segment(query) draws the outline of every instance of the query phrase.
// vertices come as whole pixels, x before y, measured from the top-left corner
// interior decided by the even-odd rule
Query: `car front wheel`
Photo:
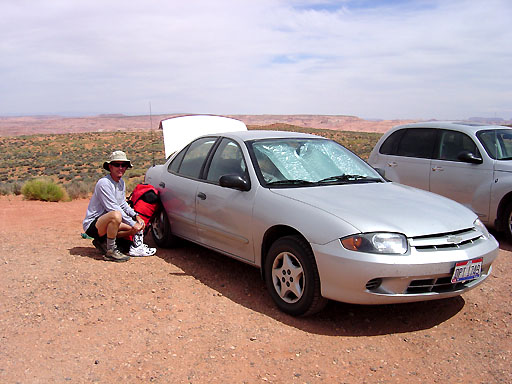
[[[286,236],[276,241],[271,247],[266,258],[265,269],[265,279],[267,287],[273,300],[282,311],[294,316],[305,316],[313,314],[319,311],[325,307],[327,300],[320,295],[320,281],[313,253],[307,243],[301,238],[297,236]]]
[[[167,215],[162,208],[158,213],[153,219],[151,223],[151,230],[152,236],[157,246],[163,248],[170,248],[176,245],[178,240],[176,236],[172,235],[171,230],[171,226],[169,221]]]

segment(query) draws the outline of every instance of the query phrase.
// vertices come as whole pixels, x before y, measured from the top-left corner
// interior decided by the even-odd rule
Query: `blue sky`
[[[475,116],[512,118],[512,0],[345,1],[271,0],[195,0],[185,1],[153,0],[142,1],[126,0],[2,0],[0,6],[0,116],[14,115],[55,114],[78,116],[111,113],[134,115],[152,113],[273,114],[310,114],[353,115],[365,118],[463,119]]]

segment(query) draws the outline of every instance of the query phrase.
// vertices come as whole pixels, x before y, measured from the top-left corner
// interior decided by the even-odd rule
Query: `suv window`
[[[201,138],[190,144],[188,148],[183,151],[170,163],[169,170],[170,170],[184,176],[199,178],[203,164],[217,138]]]
[[[499,160],[512,160],[512,130],[508,129],[499,129],[497,130],[490,130],[480,131],[476,134],[478,138],[491,158]]]
[[[426,128],[416,128],[412,129],[403,129],[395,132],[386,139],[379,152],[383,154],[421,158],[431,158],[433,153],[436,137],[436,132],[434,129]]]
[[[384,142],[378,151],[382,154],[387,155],[396,155],[397,151],[398,145],[402,137],[406,130],[405,129],[401,129],[401,130],[396,131],[389,136]]]
[[[436,130],[425,128],[420,128],[418,129],[407,129],[398,146],[397,155],[402,156],[422,158],[431,158],[432,156],[436,135]]]
[[[440,130],[439,152],[437,158],[441,160],[456,161],[460,161],[457,156],[462,152],[467,151],[472,153],[480,158],[480,153],[478,150],[476,145],[472,139],[467,135],[461,132],[448,130]]]

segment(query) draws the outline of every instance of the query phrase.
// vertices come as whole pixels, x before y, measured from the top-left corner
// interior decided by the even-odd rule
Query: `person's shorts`
[[[85,233],[89,236],[95,239],[101,239],[105,237],[106,236],[99,236],[98,229],[97,231],[96,225],[98,218],[96,218],[89,226]]]

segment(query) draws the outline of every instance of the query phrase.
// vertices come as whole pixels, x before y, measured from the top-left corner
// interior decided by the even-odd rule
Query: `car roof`
[[[427,121],[423,122],[419,122],[401,125],[393,127],[390,131],[395,131],[400,129],[409,128],[428,128],[449,129],[453,129],[461,131],[467,133],[474,133],[483,130],[508,129],[512,129],[511,127],[504,126],[498,125],[491,125],[468,121]]]
[[[284,131],[260,130],[249,130],[247,131],[228,132],[220,133],[203,135],[203,137],[214,136],[220,136],[234,138],[243,141],[259,140],[263,139],[290,138],[317,139],[323,139],[323,137],[316,135],[312,134]]]

